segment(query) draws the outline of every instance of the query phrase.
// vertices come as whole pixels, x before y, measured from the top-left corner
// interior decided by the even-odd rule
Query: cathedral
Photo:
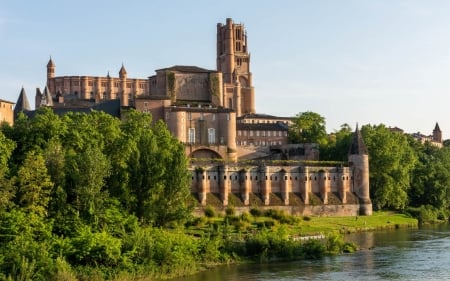
[[[250,69],[251,61],[247,40],[247,33],[243,24],[234,23],[229,17],[225,23],[217,23],[217,70],[210,70],[195,66],[176,65],[171,67],[156,70],[154,75],[147,78],[129,78],[125,66],[121,66],[117,77],[112,77],[109,73],[104,77],[88,76],[57,76],[55,63],[51,57],[47,64],[47,81],[44,89],[36,89],[35,102],[36,108],[43,106],[52,107],[57,114],[69,111],[84,111],[88,109],[103,110],[120,118],[120,112],[130,108],[152,115],[154,121],[164,120],[174,136],[186,145],[186,154],[192,158],[222,159],[228,161],[235,161],[239,159],[252,159],[279,156],[294,151],[304,151],[304,154],[295,153],[290,155],[290,159],[299,159],[318,160],[318,150],[316,146],[288,145],[288,127],[293,119],[289,117],[279,117],[263,114],[257,114],[255,108],[255,90]],[[18,111],[31,111],[24,89],[22,89],[16,107]]]
[[[154,121],[163,120],[174,137],[185,144],[186,155],[191,159],[191,190],[202,206],[218,204],[224,208],[230,204],[244,211],[252,206],[282,206],[291,213],[305,215],[369,215],[373,212],[369,194],[369,171],[368,154],[358,128],[349,152],[349,166],[330,167],[306,166],[304,160],[319,160],[318,144],[288,144],[288,129],[294,118],[280,117],[255,113],[255,89],[253,85],[247,33],[243,24],[234,23],[229,17],[225,23],[217,23],[217,70],[210,70],[195,66],[178,65],[155,70],[155,74],[147,78],[129,78],[124,65],[120,67],[118,77],[112,77],[109,72],[105,77],[87,76],[56,76],[56,63],[50,58],[47,67],[47,81],[44,90],[36,89],[35,102],[36,107],[51,107],[56,114],[63,114],[68,111],[87,112],[98,109],[120,118],[122,113],[132,109],[151,114]],[[21,90],[14,113],[33,114],[24,89]]]

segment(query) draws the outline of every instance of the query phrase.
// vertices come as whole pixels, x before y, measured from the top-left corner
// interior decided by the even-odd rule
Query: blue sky
[[[328,132],[339,129],[342,124],[382,124],[401,127],[408,132],[430,133],[438,121],[445,138],[450,138],[450,11],[450,1],[380,0],[305,1],[301,0],[215,1],[198,0],[110,1],[20,1],[0,1],[0,99],[15,101],[22,85],[27,92],[29,99],[33,102],[36,87],[44,88],[46,80],[46,65],[51,55],[56,65],[56,75],[84,75],[105,76],[109,70],[112,76],[117,76],[123,62],[130,77],[141,78],[153,75],[155,69],[177,65],[193,65],[215,70],[216,42],[216,24],[230,17],[236,22],[243,23],[247,29],[256,96],[256,112],[284,116],[293,116],[299,112],[314,111],[325,117]]]

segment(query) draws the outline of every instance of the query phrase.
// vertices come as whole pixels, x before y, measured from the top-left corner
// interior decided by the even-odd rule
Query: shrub
[[[255,217],[261,217],[263,214],[262,210],[261,210],[257,208],[251,208],[250,210],[250,214]]]
[[[318,240],[312,239],[310,239],[305,242],[302,247],[302,255],[304,258],[311,259],[317,259],[322,258],[325,254],[326,250],[325,245]]]
[[[227,216],[234,216],[235,214],[235,208],[231,206],[230,206],[226,208],[225,212]]]
[[[209,206],[206,206],[204,210],[204,213],[206,217],[215,217],[216,215],[216,213],[213,207]]]
[[[243,212],[240,217],[242,221],[246,222],[250,222],[252,221],[252,217],[249,213],[245,212]]]

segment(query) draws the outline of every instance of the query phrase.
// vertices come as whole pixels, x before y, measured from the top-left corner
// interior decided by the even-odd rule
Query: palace
[[[57,76],[55,63],[51,57],[47,65],[47,81],[44,90],[36,89],[35,102],[36,108],[44,106],[52,108],[55,113],[61,114],[70,111],[102,110],[120,118],[121,113],[131,108],[152,115],[154,121],[164,120],[172,134],[185,145],[186,153],[191,159],[192,182],[191,189],[197,196],[201,205],[218,204],[224,207],[231,204],[245,209],[254,206],[280,206],[295,214],[369,215],[373,212],[369,194],[369,171],[368,154],[361,136],[357,128],[350,151],[348,167],[341,164],[331,167],[305,165],[306,161],[319,161],[319,150],[317,144],[288,144],[288,129],[293,117],[279,117],[255,113],[255,90],[250,69],[251,61],[247,40],[247,33],[243,24],[234,23],[229,17],[225,24],[217,23],[217,70],[210,70],[194,66],[177,65],[156,70],[154,75],[147,78],[129,78],[123,64],[116,78],[108,73],[105,77],[89,76]],[[32,115],[24,88],[22,89],[14,113],[22,112]]]

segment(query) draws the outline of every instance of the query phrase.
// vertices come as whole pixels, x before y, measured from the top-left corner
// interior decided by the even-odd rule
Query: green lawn
[[[275,230],[279,227],[283,227],[291,236],[304,236],[334,233],[350,233],[355,232],[394,228],[418,227],[418,220],[402,214],[383,211],[378,212],[374,212],[372,216],[335,217],[331,216],[294,217],[281,213],[281,218],[277,217],[261,216],[254,217],[248,214],[244,216],[220,217],[202,218],[200,223],[194,226],[189,227],[188,232],[194,234],[198,235],[209,229],[214,225],[224,225],[226,220],[231,232],[243,234],[265,227]]]
[[[294,228],[298,231],[299,235],[308,235],[321,233],[324,234],[332,232],[339,232],[343,233],[374,230],[390,228],[411,227],[417,227],[418,223],[417,219],[412,218],[402,214],[379,211],[381,212],[376,212],[371,216],[345,217],[310,217],[310,220],[304,220],[297,226]]]

